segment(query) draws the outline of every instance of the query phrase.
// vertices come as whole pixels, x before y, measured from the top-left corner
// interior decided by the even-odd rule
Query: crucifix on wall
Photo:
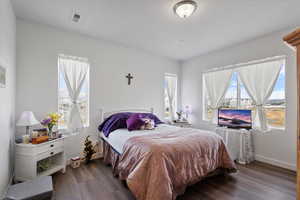
[[[129,74],[125,77],[128,79],[128,85],[132,84],[131,83],[131,79],[135,78],[130,74],[132,73],[127,73]]]

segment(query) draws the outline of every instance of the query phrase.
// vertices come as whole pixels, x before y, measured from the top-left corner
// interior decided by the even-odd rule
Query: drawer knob
[[[54,147],[53,143],[52,145],[51,143],[50,147]]]
[[[52,155],[55,153],[53,152],[49,153]]]

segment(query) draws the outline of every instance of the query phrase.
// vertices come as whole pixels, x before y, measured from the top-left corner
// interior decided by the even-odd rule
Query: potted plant
[[[92,157],[94,153],[96,153],[93,147],[91,139],[90,141],[89,138],[91,136],[87,136],[84,143],[85,148],[84,146],[85,163],[88,164],[91,160]]]

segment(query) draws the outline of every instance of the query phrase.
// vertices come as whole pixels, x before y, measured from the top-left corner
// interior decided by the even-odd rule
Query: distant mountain
[[[220,122],[221,121],[225,121],[230,123],[234,125],[245,124],[249,124],[249,122],[248,121],[240,120],[242,119],[233,118],[219,117]]]
[[[266,104],[269,105],[284,105],[285,104],[285,100],[283,99],[270,99],[272,100],[268,100]]]

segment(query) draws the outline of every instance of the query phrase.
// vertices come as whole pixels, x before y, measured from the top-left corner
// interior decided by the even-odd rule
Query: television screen
[[[251,129],[252,127],[252,121],[251,114],[251,110],[247,110],[229,109],[219,109],[218,114],[218,125],[221,126],[225,126],[231,128],[240,128]]]

